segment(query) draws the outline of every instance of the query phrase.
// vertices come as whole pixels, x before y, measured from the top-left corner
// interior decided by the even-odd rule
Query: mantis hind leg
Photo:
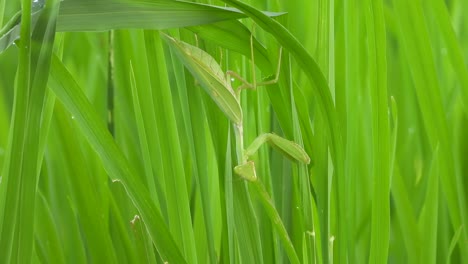
[[[282,47],[280,47],[279,56],[277,67],[274,79],[267,81],[257,82],[256,78],[255,67],[254,49],[253,40],[254,40],[253,36],[254,28],[252,28],[252,33],[250,38],[251,56],[251,63],[253,82],[251,83],[237,73],[233,71],[227,71],[226,74],[230,84],[231,77],[236,79],[243,83],[235,89],[239,92],[244,89],[255,89],[259,86],[263,86],[276,84],[278,81],[280,72],[282,55]]]

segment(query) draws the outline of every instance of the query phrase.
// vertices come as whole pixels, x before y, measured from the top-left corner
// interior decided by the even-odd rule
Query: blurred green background
[[[0,37],[0,213],[0,263],[314,263],[468,263],[468,15],[468,2],[463,0],[335,0],[253,0],[199,1],[195,4],[169,0],[73,0],[38,2],[0,0],[0,24],[15,27]],[[271,79],[283,50],[278,84],[241,92],[245,147],[262,133],[276,133],[303,146],[313,162],[307,165],[292,162],[269,147],[262,147],[254,157],[259,181],[268,193],[264,197],[255,185],[232,173],[238,162],[234,127],[160,35],[161,31],[207,51],[224,71],[233,70],[248,81]],[[23,22],[32,11],[31,28],[11,19],[21,9]],[[274,219],[261,200],[268,200],[280,218]],[[286,227],[288,242],[278,232],[279,226]],[[255,10],[270,11],[264,17]],[[243,84],[233,80],[233,88]]]

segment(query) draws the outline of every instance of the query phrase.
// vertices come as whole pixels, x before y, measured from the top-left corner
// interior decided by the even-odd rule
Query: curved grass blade
[[[153,242],[161,255],[171,263],[186,263],[186,262],[170,233],[161,214],[152,201],[149,193],[147,189],[138,179],[135,175],[134,169],[130,167],[124,155],[118,147],[107,129],[100,119],[74,79],[58,58],[54,56],[52,60],[51,77],[50,75],[51,87],[59,100],[64,104],[73,116],[86,137],[102,161],[103,165],[109,176],[114,181],[120,181],[124,186],[132,201],[138,209],[144,221]]]
[[[235,173],[242,177],[244,179],[250,182],[250,185],[254,187],[255,190],[259,197],[260,201],[269,217],[281,240],[291,263],[295,263],[296,264],[300,263],[299,259],[292,243],[289,237],[288,233],[278,212],[275,206],[273,201],[261,181],[257,180],[258,179],[256,174],[255,165],[253,161],[248,161],[246,164],[239,165],[234,168]],[[286,139],[281,138],[282,140]]]
[[[452,238],[450,244],[447,256],[446,264],[452,263],[450,261],[452,254],[456,248],[456,247],[459,242],[460,237],[463,230],[463,226],[460,226],[455,233]]]
[[[7,49],[9,47],[17,40],[20,38],[21,18],[21,11],[20,11],[14,15],[0,31],[0,53]],[[42,11],[40,10],[31,14],[31,21],[32,25],[36,25],[38,19]]]
[[[317,102],[321,113],[324,117],[326,131],[330,136],[330,150],[335,172],[337,178],[338,200],[339,201],[338,208],[338,229],[337,234],[343,242],[347,240],[347,228],[346,219],[342,214],[346,211],[344,199],[339,198],[343,195],[346,196],[344,173],[344,154],[342,138],[339,121],[330,90],[326,80],[317,63],[308,53],[301,43],[281,24],[267,16],[258,10],[237,0],[221,0],[224,2],[239,9],[250,17],[261,27],[266,31],[272,34],[285,50],[289,52],[294,58],[312,84],[313,94],[317,95]],[[346,259],[346,248],[339,243],[339,251],[340,259]]]
[[[252,184],[254,187],[264,208],[270,219],[283,244],[285,250],[288,256],[290,263],[297,264],[301,263],[299,259],[285,227],[278,212],[275,207],[273,201],[261,181],[253,181]]]
[[[130,28],[151,29],[165,29],[207,24],[223,20],[234,19],[245,17],[240,11],[221,7],[174,0],[138,0],[140,1],[111,0],[85,1],[64,1],[60,10],[60,14],[58,20],[58,31],[102,31],[114,29],[126,29]]]
[[[207,40],[214,44],[224,48],[230,51],[234,51],[244,55],[246,58],[251,59],[250,49],[251,51],[250,40],[252,34],[248,28],[238,20],[229,20],[210,24],[190,27],[186,28],[201,38]],[[275,69],[270,62],[266,48],[255,38],[253,38],[253,48],[255,60],[255,64],[262,70],[267,70],[273,74]]]
[[[0,36],[3,36],[13,29],[14,27],[20,23],[21,19],[21,11],[18,11],[17,13],[12,16],[12,17],[0,31]]]
[[[242,122],[242,110],[238,101],[221,68],[211,55],[200,49],[187,43],[176,39],[164,34],[161,34],[177,55],[184,65],[201,84],[201,85],[218,106],[233,123],[238,124]]]
[[[116,29],[128,29],[132,28],[145,29],[154,29],[158,30],[201,25],[227,20],[243,18],[246,15],[235,9],[195,3],[173,0],[150,0],[128,1],[121,0],[75,1],[68,0],[61,3],[57,23],[57,32],[84,31],[104,31]],[[14,15],[6,25],[0,31],[0,53],[10,46],[15,40],[19,39],[20,17],[20,13]],[[40,6],[37,8],[33,9],[32,20],[33,28],[35,24],[40,11]],[[280,13],[264,12],[270,16],[277,16],[284,13]]]

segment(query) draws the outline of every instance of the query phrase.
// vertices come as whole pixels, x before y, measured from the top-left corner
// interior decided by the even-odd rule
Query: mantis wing
[[[164,38],[186,67],[224,113],[233,123],[238,124],[242,123],[242,110],[238,100],[234,92],[230,86],[221,68],[214,58],[206,52],[194,46],[174,38],[162,33],[163,38]]]

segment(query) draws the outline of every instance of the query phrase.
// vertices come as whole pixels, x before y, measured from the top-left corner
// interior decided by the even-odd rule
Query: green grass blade
[[[420,259],[421,263],[437,263],[437,238],[438,222],[439,192],[439,159],[438,147],[434,152],[434,155],[430,169],[425,202],[422,209],[419,220],[419,227],[421,240],[422,244],[420,248]]]
[[[103,31],[117,29],[128,29],[132,28],[143,29],[152,29],[159,30],[173,28],[194,26],[213,23],[225,20],[244,18],[246,16],[237,10],[210,5],[206,5],[176,0],[142,0],[138,1],[122,0],[105,0],[91,1],[89,0],[79,1],[68,0],[61,3],[57,23],[57,32],[85,31]],[[10,46],[15,40],[19,38],[20,16],[19,14],[10,19],[8,23],[0,30],[0,53]],[[35,12],[32,17],[33,25],[35,24],[40,12]],[[276,13],[264,12],[270,16],[277,16],[282,13]]]
[[[135,115],[135,119],[137,123],[139,137],[140,141],[140,145],[142,152],[144,166],[144,170],[146,181],[150,194],[155,202],[159,204],[156,187],[156,184],[153,175],[153,171],[149,146],[142,110],[138,93],[138,88],[137,90],[136,85],[135,74],[132,65],[130,65],[130,78],[133,102]]]
[[[282,242],[291,263],[297,264],[301,263],[296,253],[293,245],[290,239],[286,229],[270,197],[265,188],[261,182],[257,180],[252,183],[257,193],[262,204],[268,215]]]
[[[238,11],[213,6],[181,1],[161,0],[152,1],[148,0],[135,1],[121,0],[104,0],[92,1],[86,0],[84,1],[64,1],[60,13],[58,20],[58,31],[100,31],[114,29],[126,29],[130,28],[153,29],[162,29],[182,27],[203,24],[207,24],[222,20],[243,18],[245,16]]]
[[[404,234],[403,238],[408,256],[408,261],[411,261],[413,263],[419,263],[419,255],[415,253],[420,251],[420,236],[418,232],[418,228],[416,218],[414,214],[414,210],[411,205],[410,200],[410,195],[406,189],[404,185],[404,179],[402,175],[398,166],[396,166],[393,176],[392,185],[392,195],[395,201],[395,208],[397,209],[396,216],[398,220],[402,230]]]
[[[339,127],[337,115],[329,88],[326,79],[315,61],[308,53],[297,39],[283,26],[277,22],[266,16],[259,11],[247,5],[235,0],[223,0],[223,1],[241,10],[251,18],[266,31],[271,33],[276,39],[294,58],[298,64],[305,73],[314,88],[314,94],[317,95],[317,101],[320,111],[324,115],[326,122],[326,128],[331,138],[330,147],[332,157],[335,167],[335,172],[337,176],[338,192],[340,195],[344,195],[343,161],[343,153],[342,138]],[[339,218],[339,230],[337,235],[346,242],[347,232],[345,226],[346,219],[341,215]],[[344,203],[344,199],[338,199],[340,203],[338,212],[345,212]],[[345,249],[341,248],[340,253],[341,259],[345,260]]]
[[[63,249],[61,245],[57,228],[57,224],[54,220],[52,213],[47,203],[46,199],[41,192],[38,192],[38,197],[37,202],[35,223],[36,241],[36,251],[38,250],[37,248],[40,247],[46,257],[43,262],[54,263],[65,263],[65,257],[63,254]],[[44,240],[40,239],[43,237],[47,238]]]
[[[207,25],[188,27],[187,29],[193,32],[199,37],[203,39],[208,40],[212,43],[227,49],[230,51],[234,51],[244,55],[245,56],[250,59],[251,58],[250,49],[250,37],[252,36],[252,32],[243,24],[237,20],[228,20]],[[269,70],[272,75],[275,69],[271,67],[272,65],[269,60],[267,51],[261,43],[254,37],[254,51],[255,63],[263,70]]]
[[[468,214],[465,200],[462,196],[463,192],[455,177],[453,159],[450,143],[448,123],[442,100],[442,90],[439,85],[439,80],[436,72],[434,56],[431,49],[429,35],[422,11],[421,1],[412,1],[410,4],[400,0],[394,0],[395,10],[398,15],[402,37],[401,42],[408,60],[412,63],[410,68],[413,80],[415,85],[415,89],[425,128],[429,141],[430,145],[433,150],[439,145],[440,156],[445,160],[441,162],[440,173],[445,176],[440,178],[443,191],[446,197],[453,229],[458,228],[462,223],[466,223]],[[459,244],[464,260],[468,259],[468,255],[465,253],[468,246]],[[462,241],[468,241],[468,231],[462,232]]]
[[[119,184],[115,184],[111,186],[112,194],[109,199],[109,205],[110,222],[109,227],[112,233],[113,241],[113,246],[116,252],[119,261],[130,263],[140,262],[144,262],[146,259],[146,255],[140,255],[142,248],[138,248],[134,240],[138,238],[130,239],[134,236],[129,231],[131,228],[131,223],[126,216],[128,215],[121,204],[117,204],[116,197],[120,193],[125,193],[123,186]],[[147,229],[145,229],[145,234],[148,235]],[[150,244],[153,244],[152,240]]]
[[[383,3],[380,1],[368,1],[367,5],[369,6],[366,13],[366,22],[369,41],[369,70],[373,118],[373,132],[374,136],[373,145],[373,172],[374,176],[373,181],[372,218],[371,237],[371,245],[369,263],[382,263],[387,261],[390,236],[390,135],[388,111],[387,78],[386,43],[385,25],[383,13]]]
[[[0,252],[4,262],[17,262],[26,263],[31,260],[33,248],[34,212],[35,199],[39,167],[40,156],[39,144],[44,141],[35,134],[41,126],[41,116],[45,108],[46,87],[55,31],[55,24],[58,7],[54,2],[49,4],[41,14],[36,27],[31,36],[31,2],[24,1],[22,15],[24,23],[21,30],[21,35],[24,40],[20,45],[20,63],[18,77],[14,129],[20,129],[20,131],[13,130],[10,161],[14,161],[9,166],[6,204],[4,216],[9,218],[2,221],[1,247],[4,252]]]
[[[189,105],[189,113],[199,113],[190,115],[191,126],[193,135],[193,142],[198,173],[198,180],[200,188],[205,226],[207,239],[209,259],[211,263],[217,262],[216,251],[217,246],[215,240],[217,235],[217,231],[214,225],[216,222],[216,214],[212,206],[214,200],[219,199],[219,195],[212,186],[218,179],[212,179],[211,175],[216,175],[218,174],[209,171],[209,167],[202,164],[209,164],[209,158],[204,154],[208,153],[207,143],[207,135],[209,131],[204,125],[206,122],[206,113],[203,106],[203,100],[201,96],[202,91],[199,89],[189,89],[195,87],[187,87],[187,97]],[[184,87],[179,88],[184,89]]]
[[[5,9],[6,1],[2,1],[0,4],[0,26],[3,26],[4,24]]]
[[[29,12],[29,56],[22,39],[21,1],[0,0],[0,215],[0,263],[115,263],[362,263],[465,263],[468,259],[467,227],[468,119],[468,68],[466,64],[468,36],[467,0],[397,0],[297,1],[237,0],[194,0],[48,0],[30,1]],[[196,57],[202,58],[204,72],[219,74],[218,88],[226,88],[234,108],[207,93],[199,80],[185,66]],[[235,88],[246,83],[269,81],[279,66],[277,83],[231,94],[228,84]],[[179,58],[173,45],[157,29],[188,45],[186,50],[206,54]],[[48,9],[53,2],[61,5],[54,12],[56,29],[48,28]],[[53,38],[59,59],[48,69]],[[224,72],[235,72],[240,78],[229,81]],[[294,160],[311,161],[308,165],[287,160],[283,154]],[[279,152],[263,143],[270,142]]]
[[[233,185],[234,227],[238,248],[240,255],[240,261],[248,263],[263,263],[263,254],[261,246],[261,240],[258,223],[258,217],[253,206],[252,199],[247,189],[246,182],[237,180],[233,177],[234,182]]]
[[[6,175],[3,181],[7,189],[2,189],[6,192],[1,233],[0,240],[0,256],[3,262],[9,262],[12,257],[16,224],[18,205],[19,207],[21,177],[22,173],[23,151],[26,138],[26,132],[27,126],[26,122],[29,99],[30,87],[30,77],[31,53],[30,49],[31,41],[31,2],[23,1],[25,5],[22,10],[23,20],[23,25],[21,28],[21,35],[24,41],[20,44],[19,51],[19,61],[15,94],[15,102],[12,123],[12,127],[8,145],[9,149],[9,164],[6,165]]]
[[[446,4],[440,0],[434,0],[428,5],[432,10],[433,14],[436,19],[441,31],[442,31],[443,39],[447,47],[447,52],[449,56],[451,63],[457,75],[459,81],[461,85],[462,100],[466,115],[468,112],[468,68],[466,64],[463,60],[463,51],[460,45],[451,22],[450,16],[448,12]]]
[[[460,237],[463,230],[463,227],[460,227],[455,233],[450,243],[448,252],[447,256],[447,260],[446,263],[451,263],[450,260],[450,258],[454,250],[459,242]]]
[[[223,237],[224,235],[225,246],[224,259],[232,263],[238,262],[236,248],[235,227],[236,225],[234,213],[235,213],[234,205],[233,182],[232,157],[231,157],[234,152],[232,147],[232,142],[230,130],[228,130],[228,134],[226,144],[227,144],[225,157],[226,157],[225,163],[224,182],[223,186],[224,188],[224,209],[226,228],[225,226]]]
[[[165,256],[167,260],[178,263],[186,263],[168,230],[163,217],[151,201],[148,191],[133,175],[135,174],[128,164],[124,156],[114,142],[111,136],[96,114],[92,109],[91,105],[83,94],[71,75],[58,59],[55,56],[52,61],[51,79],[52,83],[51,87],[59,100],[63,102],[74,117],[77,123],[90,143],[101,159],[105,168],[112,180],[121,181],[135,204],[139,210],[144,220],[147,219],[146,226],[153,240],[161,255]]]
[[[141,258],[145,263],[156,263],[156,261],[153,248],[151,241],[148,241],[148,237],[146,231],[146,229],[141,219],[138,215],[134,215],[136,216],[130,221],[134,233],[137,246],[137,249],[139,249]]]
[[[64,175],[72,178],[67,180],[70,184],[69,195],[74,204],[74,209],[79,218],[80,227],[80,231],[83,236],[83,241],[89,249],[87,249],[87,255],[92,261],[101,262],[113,262],[117,261],[116,255],[109,236],[105,236],[108,230],[106,220],[103,213],[107,211],[107,206],[106,199],[101,198],[98,187],[105,178],[90,169],[86,157],[82,154],[86,151],[81,144],[69,144],[77,138],[73,131],[77,129],[74,120],[65,110],[55,112],[55,121],[57,130],[56,141],[63,143],[58,146],[62,155],[67,161],[67,165],[70,169],[70,172]],[[102,216],[95,219],[84,216]],[[102,191],[106,191],[103,187]]]
[[[146,58],[150,75],[151,87],[153,87],[153,94],[154,108],[161,143],[159,146],[161,149],[164,165],[164,173],[166,184],[168,204],[168,215],[171,222],[170,228],[180,246],[184,249],[184,253],[187,259],[193,263],[197,263],[197,258],[194,235],[192,225],[192,218],[189,205],[190,203],[189,191],[191,187],[189,174],[185,172],[184,162],[182,154],[184,150],[180,143],[180,131],[177,125],[172,98],[172,90],[168,78],[168,73],[162,41],[159,32],[153,31],[145,31],[145,44],[148,57]]]
[[[34,207],[36,195],[37,183],[41,158],[40,145],[43,140],[36,137],[36,134],[43,124],[42,115],[47,111],[46,107],[47,97],[46,88],[55,34],[55,24],[59,6],[57,1],[50,1],[39,18],[31,38],[31,84],[30,99],[27,120],[28,123],[26,132],[27,136],[25,146],[27,149],[28,156],[23,164],[23,174],[21,192],[23,197],[20,198],[19,213],[19,226],[20,230],[18,239],[18,261],[25,264],[31,260],[31,253],[33,246],[32,240],[34,232]],[[45,138],[48,134],[42,134]],[[47,131],[46,127],[43,131]]]
[[[150,195],[156,199],[155,203],[167,220],[167,208],[166,203],[160,201],[166,200],[167,192],[165,177],[155,177],[155,175],[164,175],[164,167],[162,150],[159,146],[161,145],[156,118],[156,112],[154,108],[155,102],[150,84],[148,65],[146,62],[147,58],[146,52],[133,52],[136,50],[144,51],[145,47],[144,32],[116,31],[113,34],[113,43],[111,48],[113,49],[112,80],[115,96],[109,99],[119,103],[114,105],[114,112],[115,134],[116,140],[123,149],[127,149],[127,155],[132,153],[128,160],[132,163],[139,164],[141,173],[145,182],[149,184]],[[135,74],[135,78],[132,82],[131,71]],[[134,138],[136,139],[135,144],[128,144]],[[128,122],[134,124],[129,126]],[[134,69],[130,69],[132,64]]]
[[[359,73],[362,69],[357,61],[361,59],[360,55],[359,42],[360,37],[359,31],[363,23],[363,19],[360,6],[360,1],[346,1],[343,5],[344,19],[343,31],[345,60],[344,65],[344,77],[346,81],[344,83],[344,96],[346,100],[343,104],[345,105],[346,135],[345,139],[346,145],[345,149],[347,157],[345,161],[347,197],[347,207],[356,209],[354,210],[348,210],[348,225],[351,230],[355,229],[359,218],[355,215],[359,214],[357,208],[365,198],[356,196],[353,191],[358,188],[360,177],[364,178],[359,161],[363,158],[353,155],[356,148],[360,148],[365,144],[359,134],[362,123],[356,121],[360,119],[361,113],[357,109],[363,105],[358,99],[363,92],[358,88],[362,85]],[[348,237],[347,245],[349,252],[349,261],[353,262],[357,261],[359,253],[356,249],[356,244],[355,242],[360,234],[357,232],[351,232]],[[339,91],[340,83],[337,83],[337,101],[339,98]]]

